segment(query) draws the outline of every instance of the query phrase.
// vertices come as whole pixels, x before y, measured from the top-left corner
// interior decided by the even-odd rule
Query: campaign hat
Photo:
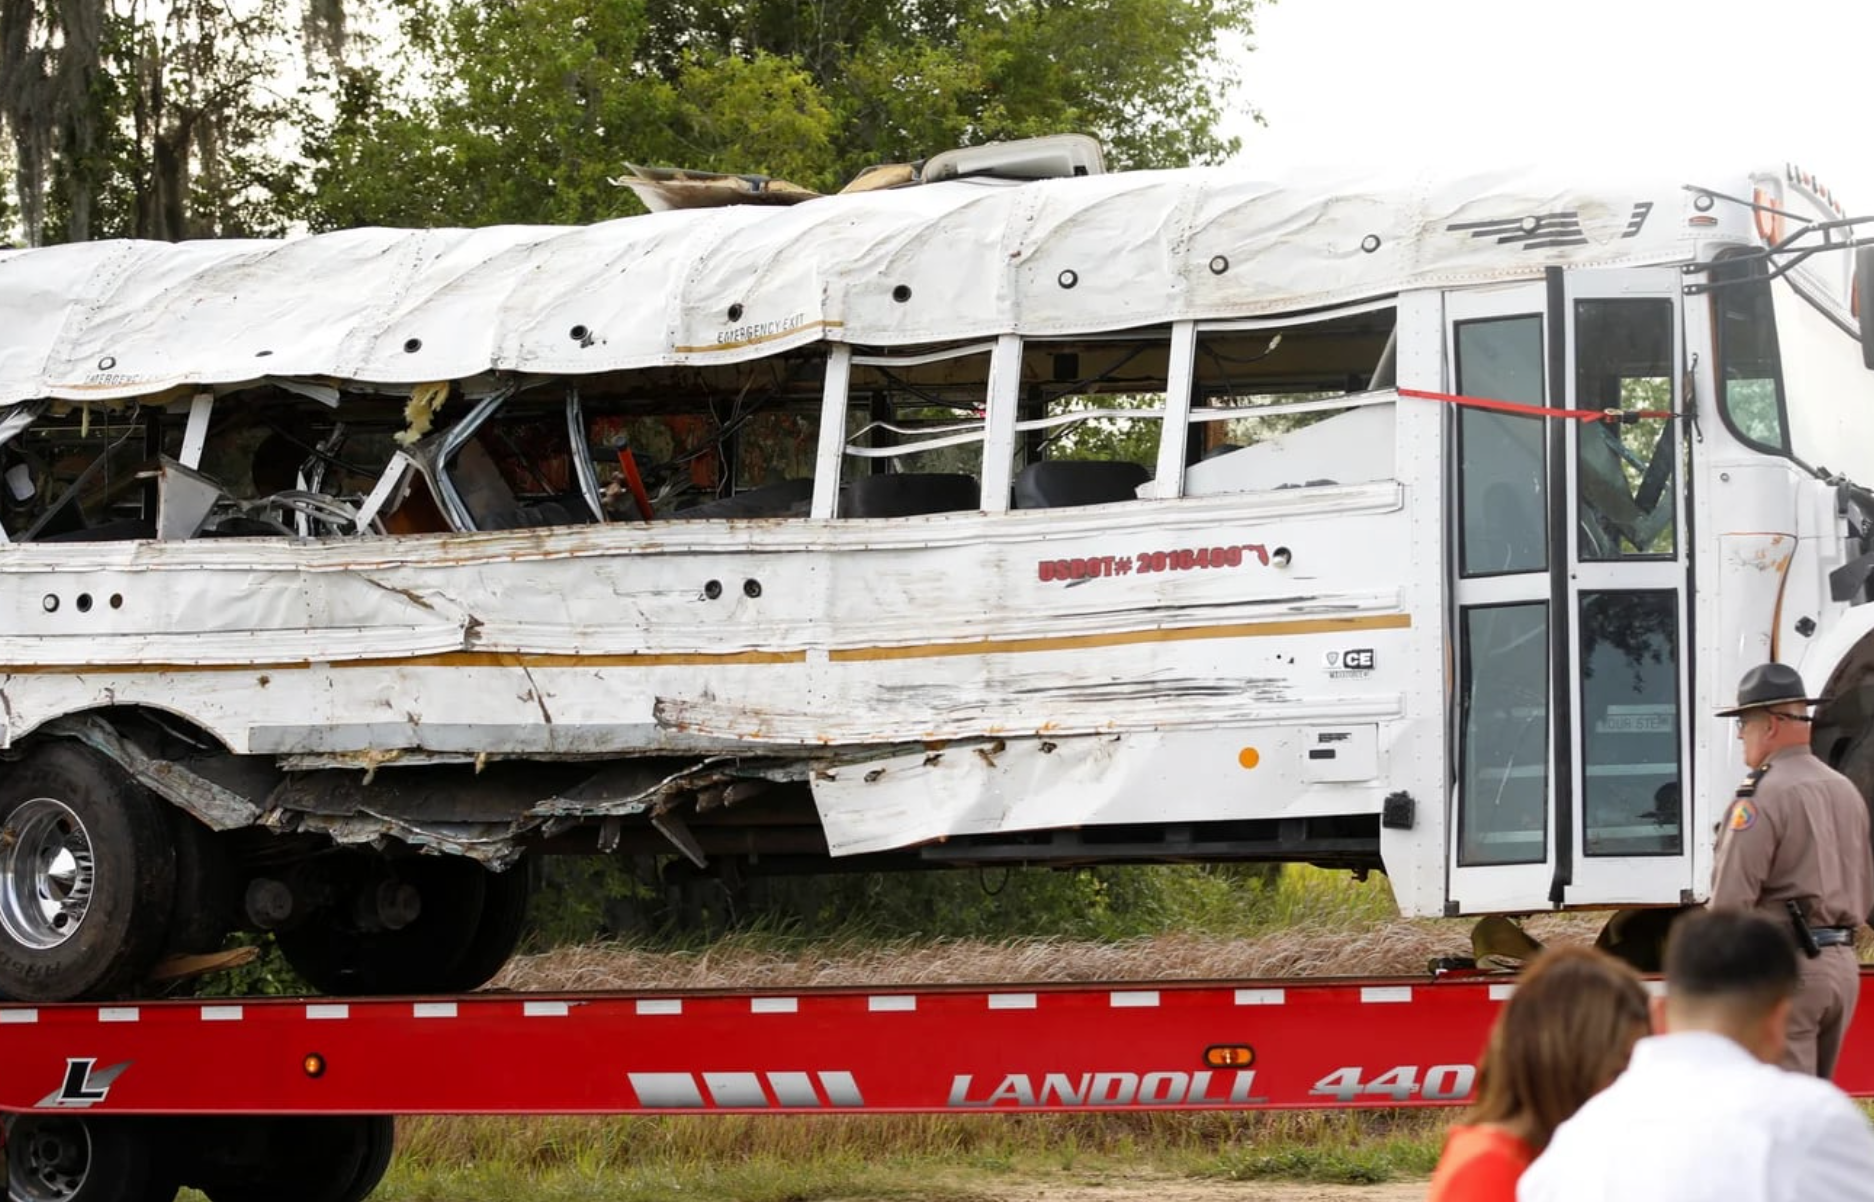
[[[1799,703],[1810,706],[1819,705],[1823,699],[1809,697],[1800,673],[1794,668],[1780,662],[1770,662],[1752,668],[1744,674],[1739,683],[1736,706],[1717,711],[1716,716],[1727,717],[1770,706]]]

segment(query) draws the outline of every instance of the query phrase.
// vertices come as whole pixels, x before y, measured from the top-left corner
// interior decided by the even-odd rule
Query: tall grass
[[[532,940],[540,948],[587,942],[597,937],[622,938],[642,946],[668,949],[703,946],[726,934],[752,933],[805,938],[992,939],[1046,934],[1071,939],[1114,940],[1170,932],[1224,934],[1281,922],[1283,908],[1316,893],[1323,882],[1334,881],[1367,900],[1375,917],[1391,910],[1383,877],[1361,886],[1344,873],[1266,865],[1172,865],[1080,867],[1063,869],[994,867],[911,873],[835,873],[801,878],[756,878],[735,883],[681,878],[655,886],[633,862],[575,860],[547,863],[533,909]]]
[[[552,1199],[722,1198],[747,1200],[864,1197],[973,1198],[993,1179],[1065,1171],[1093,1174],[1119,1169],[1225,1180],[1272,1178],[1358,1183],[1424,1175],[1435,1162],[1446,1116],[1422,1112],[1310,1113],[1284,1114],[1161,1114],[944,1116],[731,1116],[668,1118],[405,1119],[397,1165],[379,1198],[409,1199],[537,1197]]]
[[[809,934],[788,928],[758,927],[694,945],[656,941],[596,943],[519,957],[494,981],[495,987],[538,990],[578,990],[917,985],[944,983],[1081,981],[1422,974],[1432,957],[1469,953],[1469,921],[1400,919],[1383,877],[1357,882],[1348,874],[1292,865],[1266,879],[1234,882],[1203,874],[1174,876],[1183,900],[1161,906],[1150,920],[1130,918],[1128,935],[1105,937],[1058,937],[1038,922],[995,938],[976,938],[897,932],[868,918]],[[1541,917],[1528,925],[1542,939],[1591,940],[1596,916]]]

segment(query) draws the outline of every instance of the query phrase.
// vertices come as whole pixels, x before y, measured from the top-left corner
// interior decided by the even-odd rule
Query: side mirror
[[[1854,305],[1856,312],[1864,366],[1874,371],[1874,246],[1862,246],[1855,249]]]

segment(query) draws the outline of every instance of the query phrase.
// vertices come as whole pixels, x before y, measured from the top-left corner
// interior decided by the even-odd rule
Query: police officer
[[[1792,937],[1805,946],[1802,981],[1790,1018],[1783,1068],[1830,1077],[1859,992],[1854,934],[1874,906],[1874,851],[1870,851],[1868,807],[1852,783],[1816,758],[1810,748],[1810,708],[1820,700],[1809,698],[1797,670],[1774,661],[1749,670],[1740,681],[1736,706],[1718,712],[1720,717],[1735,717],[1750,775],[1727,810],[1719,830],[1711,898],[1713,908],[1755,909],[1792,926]]]

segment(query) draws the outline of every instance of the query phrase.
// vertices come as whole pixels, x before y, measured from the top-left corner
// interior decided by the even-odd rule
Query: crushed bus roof
[[[1519,169],[1436,180],[1339,172],[1276,183],[1240,169],[1189,169],[1016,182],[976,179],[825,198],[794,207],[737,207],[655,213],[588,226],[415,230],[361,229],[281,241],[99,242],[0,254],[0,405],[36,399],[103,400],[276,378],[327,378],[394,387],[503,372],[578,376],[654,365],[747,360],[819,340],[887,347],[1014,333],[1034,335],[1121,329],[1171,320],[1287,313],[1428,287],[1532,277],[1549,265],[1632,265],[1692,260],[1711,242],[1751,241],[1751,213],[1729,203],[1696,212],[1680,177],[1592,185]],[[1749,177],[1698,181],[1749,196]]]

